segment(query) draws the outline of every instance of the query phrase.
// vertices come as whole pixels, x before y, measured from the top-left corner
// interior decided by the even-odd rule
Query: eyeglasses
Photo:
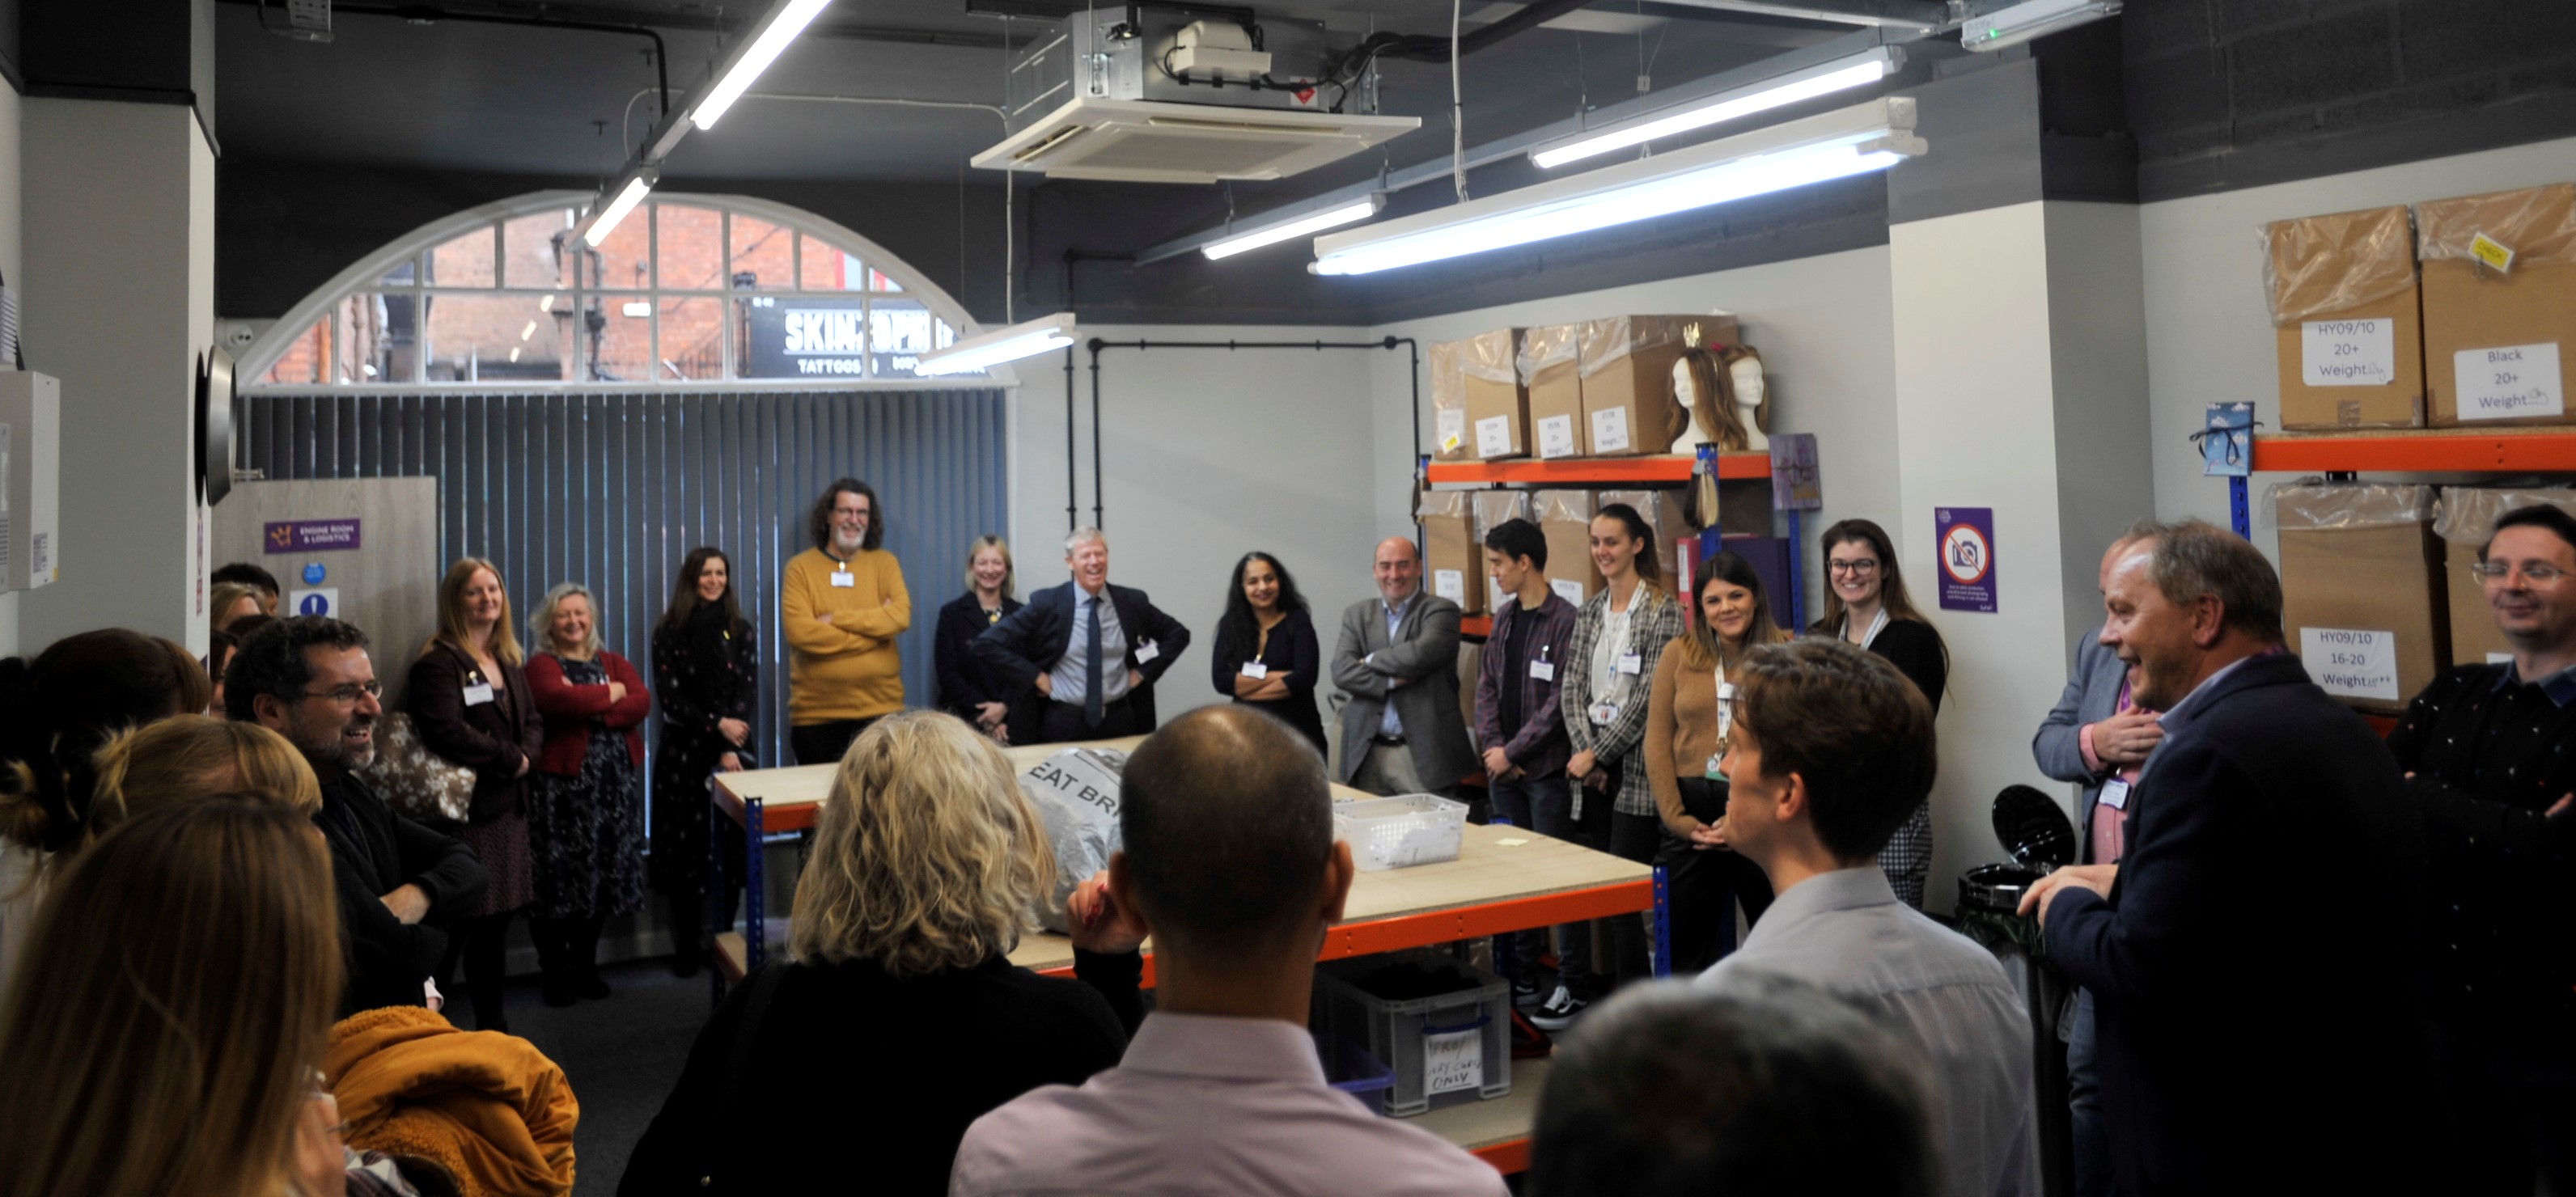
[[[2570,572],[2544,563],[2527,563],[2518,567],[2522,577],[2531,584],[2546,586],[2568,576]],[[2494,562],[2482,562],[2469,567],[2469,572],[2483,582],[2498,582],[2506,580],[2516,567],[2506,563]]]
[[[328,691],[319,692],[305,691],[300,695],[305,698],[327,699],[342,707],[354,706],[363,698],[380,699],[383,692],[382,682],[370,681],[362,684],[347,684]]]
[[[1874,559],[1856,559],[1852,560],[1828,560],[1829,573],[1847,573],[1859,576],[1869,575],[1877,570],[1880,563]]]

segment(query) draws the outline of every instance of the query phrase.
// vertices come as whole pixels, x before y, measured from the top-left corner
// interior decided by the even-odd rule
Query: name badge
[[[1533,679],[1550,682],[1555,680],[1555,667],[1551,663],[1543,661],[1530,661],[1529,666],[1529,676]]]
[[[1268,665],[1258,661],[1247,661],[1241,668],[1241,675],[1247,677],[1255,679],[1265,679],[1269,671]]]
[[[1617,703],[1606,701],[1600,701],[1591,705],[1588,711],[1589,717],[1595,725],[1606,725],[1616,721],[1621,710]]]
[[[845,570],[833,572],[829,577],[829,584],[835,588],[851,588],[855,586],[855,579],[853,574]]]
[[[469,706],[487,704],[494,701],[494,687],[487,682],[464,685],[462,692],[464,705]]]
[[[1721,766],[1723,752],[1709,756],[1704,765],[1704,779],[1720,781],[1728,780]]]
[[[1628,653],[1617,658],[1615,665],[1616,672],[1625,674],[1634,675],[1640,674],[1642,668],[1641,655],[1636,653]]]
[[[1143,642],[1136,650],[1134,654],[1135,661],[1139,664],[1149,663],[1159,657],[1159,647],[1156,642],[1148,640]]]
[[[2127,780],[2115,778],[2104,783],[2100,789],[2098,802],[2103,806],[2116,810],[2124,810],[2131,786]]]

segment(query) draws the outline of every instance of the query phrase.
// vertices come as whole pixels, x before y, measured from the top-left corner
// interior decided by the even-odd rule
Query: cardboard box
[[[1602,507],[1622,502],[1635,509],[1652,527],[1659,577],[1654,583],[1669,594],[1677,593],[1683,573],[1683,549],[1678,542],[1696,540],[1700,530],[1691,523],[1683,503],[1683,491],[1677,489],[1602,491],[1597,497]]]
[[[2351,707],[2395,714],[2451,662],[2446,590],[2440,578],[2443,547],[2432,531],[2432,488],[2423,485],[2303,483],[2274,486],[2271,496],[2278,518],[2285,633],[2289,647],[2300,654],[2313,681]]]
[[[1672,395],[1671,368],[1690,343],[1714,346],[1738,341],[1737,321],[1730,315],[1699,316],[1623,316],[1587,322],[1582,326],[1579,352],[1584,418],[1594,456],[1663,454],[1681,434],[1689,417]]]
[[[1441,461],[1470,461],[1475,459],[1472,432],[1467,420],[1463,366],[1465,342],[1442,342],[1429,346],[1429,383],[1433,413],[1431,440],[1433,459]]]
[[[1549,555],[1544,571],[1552,589],[1578,608],[1601,590],[1605,580],[1592,563],[1589,542],[1591,520],[1599,504],[1594,492],[1578,490],[1541,490],[1533,493],[1535,517],[1548,545]]]
[[[1477,460],[1497,460],[1527,456],[1530,452],[1527,396],[1518,376],[1517,356],[1522,330],[1516,328],[1493,331],[1458,343],[1469,444]]]
[[[2422,277],[2429,422],[2432,426],[2576,424],[2576,408],[2567,404],[2565,356],[2576,351],[2576,184],[2557,185],[2419,204],[2416,209]],[[2506,264],[2501,269],[2478,258],[2482,249]]]
[[[1579,325],[1529,327],[1523,335],[1517,359],[1518,374],[1528,396],[1533,454],[1545,460],[1583,456],[1589,452],[1578,369]]]
[[[2470,664],[2511,658],[2511,647],[2496,626],[2481,583],[2469,570],[2480,561],[2482,547],[2492,538],[2495,520],[2510,510],[2548,503],[2576,515],[2576,488],[2505,488],[2443,487],[2438,495],[2433,528],[2445,545],[2444,577],[2448,594],[2448,619],[2451,659],[2454,664]]]
[[[1484,573],[1480,539],[1473,534],[1473,511],[1466,491],[1424,491],[1417,500],[1417,517],[1423,535],[1423,586],[1427,591],[1458,603],[1464,614],[1475,615],[1487,612],[1487,587],[1477,581]]]
[[[1510,519],[1531,519],[1530,492],[1520,491],[1487,490],[1471,492],[1474,517],[1472,530],[1475,542],[1480,548],[1493,528]],[[1506,599],[1490,573],[1484,573],[1484,589],[1487,596],[1483,610],[1487,613],[1498,612]]]
[[[2276,328],[2281,427],[2294,430],[2423,427],[2425,416],[2421,304],[2410,215],[2405,207],[2387,207],[2273,223],[2266,228],[2266,274],[2271,315]]]

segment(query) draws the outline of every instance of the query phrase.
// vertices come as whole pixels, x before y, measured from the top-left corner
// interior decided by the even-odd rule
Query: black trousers
[[[485,916],[459,918],[440,972],[443,990],[445,979],[455,974],[461,961],[464,984],[478,1030],[508,1030],[504,999],[508,930],[515,911]],[[449,1022],[456,1022],[453,996],[450,992]]]
[[[1040,743],[1065,743],[1117,738],[1133,735],[1139,732],[1130,700],[1123,698],[1105,704],[1101,723],[1096,728],[1087,723],[1084,710],[1080,705],[1050,701],[1044,712]]]
[[[798,765],[837,764],[850,745],[875,719],[844,720],[793,726],[790,730],[790,747]]]
[[[1730,849],[1701,849],[1666,831],[1652,862],[1667,869],[1670,933],[1674,976],[1690,976],[1706,969],[1735,948],[1735,908],[1742,904],[1748,926],[1759,919],[1774,897],[1769,880],[1758,865]],[[1716,824],[1724,815],[1728,789],[1725,782],[1705,778],[1678,778],[1685,812],[1704,823]]]

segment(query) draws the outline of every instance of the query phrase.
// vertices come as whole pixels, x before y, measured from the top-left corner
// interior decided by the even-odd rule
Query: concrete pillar
[[[1890,175],[1890,237],[1901,514],[1892,528],[1912,596],[1948,642],[1953,666],[1940,720],[1941,774],[1934,798],[1936,857],[1928,903],[1950,909],[1960,871],[2004,857],[1989,824],[1992,799],[2005,785],[2033,783],[2071,803],[2071,792],[2038,774],[2028,744],[2067,677],[2074,641],[2100,625],[2094,566],[2112,534],[2153,509],[2147,430],[2142,271],[2135,206],[2051,198],[2043,181],[2036,67],[2025,59],[1936,83],[1919,96],[1930,156]],[[1940,611],[1934,509],[1943,505],[1994,508],[1997,613]]]

